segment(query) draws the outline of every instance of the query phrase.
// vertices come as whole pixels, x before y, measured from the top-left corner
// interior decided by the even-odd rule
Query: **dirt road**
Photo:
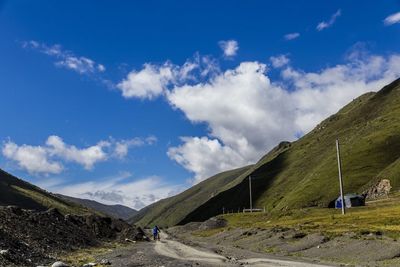
[[[157,254],[170,258],[189,263],[190,262],[194,262],[201,263],[213,266],[258,266],[273,267],[277,266],[281,267],[285,266],[298,267],[304,267],[308,266],[313,267],[326,267],[327,265],[309,263],[267,258],[248,258],[242,259],[228,258],[211,251],[207,251],[203,249],[186,245],[178,241],[169,239],[166,233],[162,233],[162,241],[155,242],[154,249]]]

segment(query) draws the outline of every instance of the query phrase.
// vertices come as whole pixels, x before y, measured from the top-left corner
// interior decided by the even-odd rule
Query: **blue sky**
[[[1,144],[0,167],[20,177],[52,191],[96,200],[106,203],[120,203],[138,208],[178,192],[218,172],[252,163],[282,140],[295,140],[313,128],[322,120],[362,93],[376,90],[400,76],[400,1],[302,1],[130,1],[22,1],[0,1],[0,107],[0,140]]]

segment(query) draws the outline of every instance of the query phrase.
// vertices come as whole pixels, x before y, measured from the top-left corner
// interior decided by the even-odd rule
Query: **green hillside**
[[[343,108],[336,114],[331,116],[322,122],[312,131],[293,143],[283,142],[260,160],[257,164],[246,168],[237,173],[225,172],[230,174],[230,178],[219,184],[223,188],[211,197],[201,197],[205,202],[186,203],[173,198],[158,202],[142,212],[138,223],[147,224],[153,222],[162,222],[166,225],[181,224],[193,221],[201,221],[221,213],[222,209],[235,211],[249,206],[248,174],[253,176],[253,207],[265,208],[270,212],[280,212],[296,208],[317,206],[326,208],[339,194],[335,141],[336,137],[340,139],[343,168],[344,185],[345,193],[354,192],[361,193],[373,182],[385,178],[390,180],[394,190],[400,189],[400,80],[397,80],[376,93],[368,93],[359,97]],[[183,193],[200,195],[206,193],[200,189],[206,187],[212,187],[211,183],[223,174],[219,174],[190,189]],[[165,216],[175,220],[164,220]],[[157,216],[156,210],[161,211]],[[192,206],[189,210],[186,205]]]
[[[168,226],[180,223],[185,217],[189,213],[223,190],[224,190],[224,186],[239,176],[251,167],[245,167],[221,173],[214,176],[173,197],[167,198],[153,204],[141,210],[134,216],[130,220],[130,222],[134,222],[139,225],[148,226],[155,224],[162,226]]]
[[[0,206],[7,206],[11,205],[20,207],[26,209],[30,209],[42,211],[51,208],[57,208],[61,212],[65,214],[83,214],[92,213],[94,212],[84,207],[62,199],[54,195],[18,178],[0,169]]]

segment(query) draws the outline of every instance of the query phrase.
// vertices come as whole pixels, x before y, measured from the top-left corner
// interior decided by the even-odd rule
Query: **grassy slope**
[[[146,226],[150,226],[154,224],[161,226],[168,226],[177,224],[190,212],[208,200],[213,196],[219,193],[227,183],[229,183],[251,167],[245,167],[238,169],[229,171],[218,174],[173,197],[164,199],[141,210],[130,221],[134,222],[139,225]]]
[[[82,214],[91,213],[93,212],[84,207],[59,198],[54,195],[20,179],[0,169],[0,205],[3,206],[14,205],[26,209],[45,210],[49,208],[56,208],[66,215],[68,213],[73,214]]]

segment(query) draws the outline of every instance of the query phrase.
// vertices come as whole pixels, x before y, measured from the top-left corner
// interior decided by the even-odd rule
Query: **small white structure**
[[[243,209],[243,213],[250,212],[265,212],[265,207],[264,209],[260,209],[255,208],[251,209]]]

